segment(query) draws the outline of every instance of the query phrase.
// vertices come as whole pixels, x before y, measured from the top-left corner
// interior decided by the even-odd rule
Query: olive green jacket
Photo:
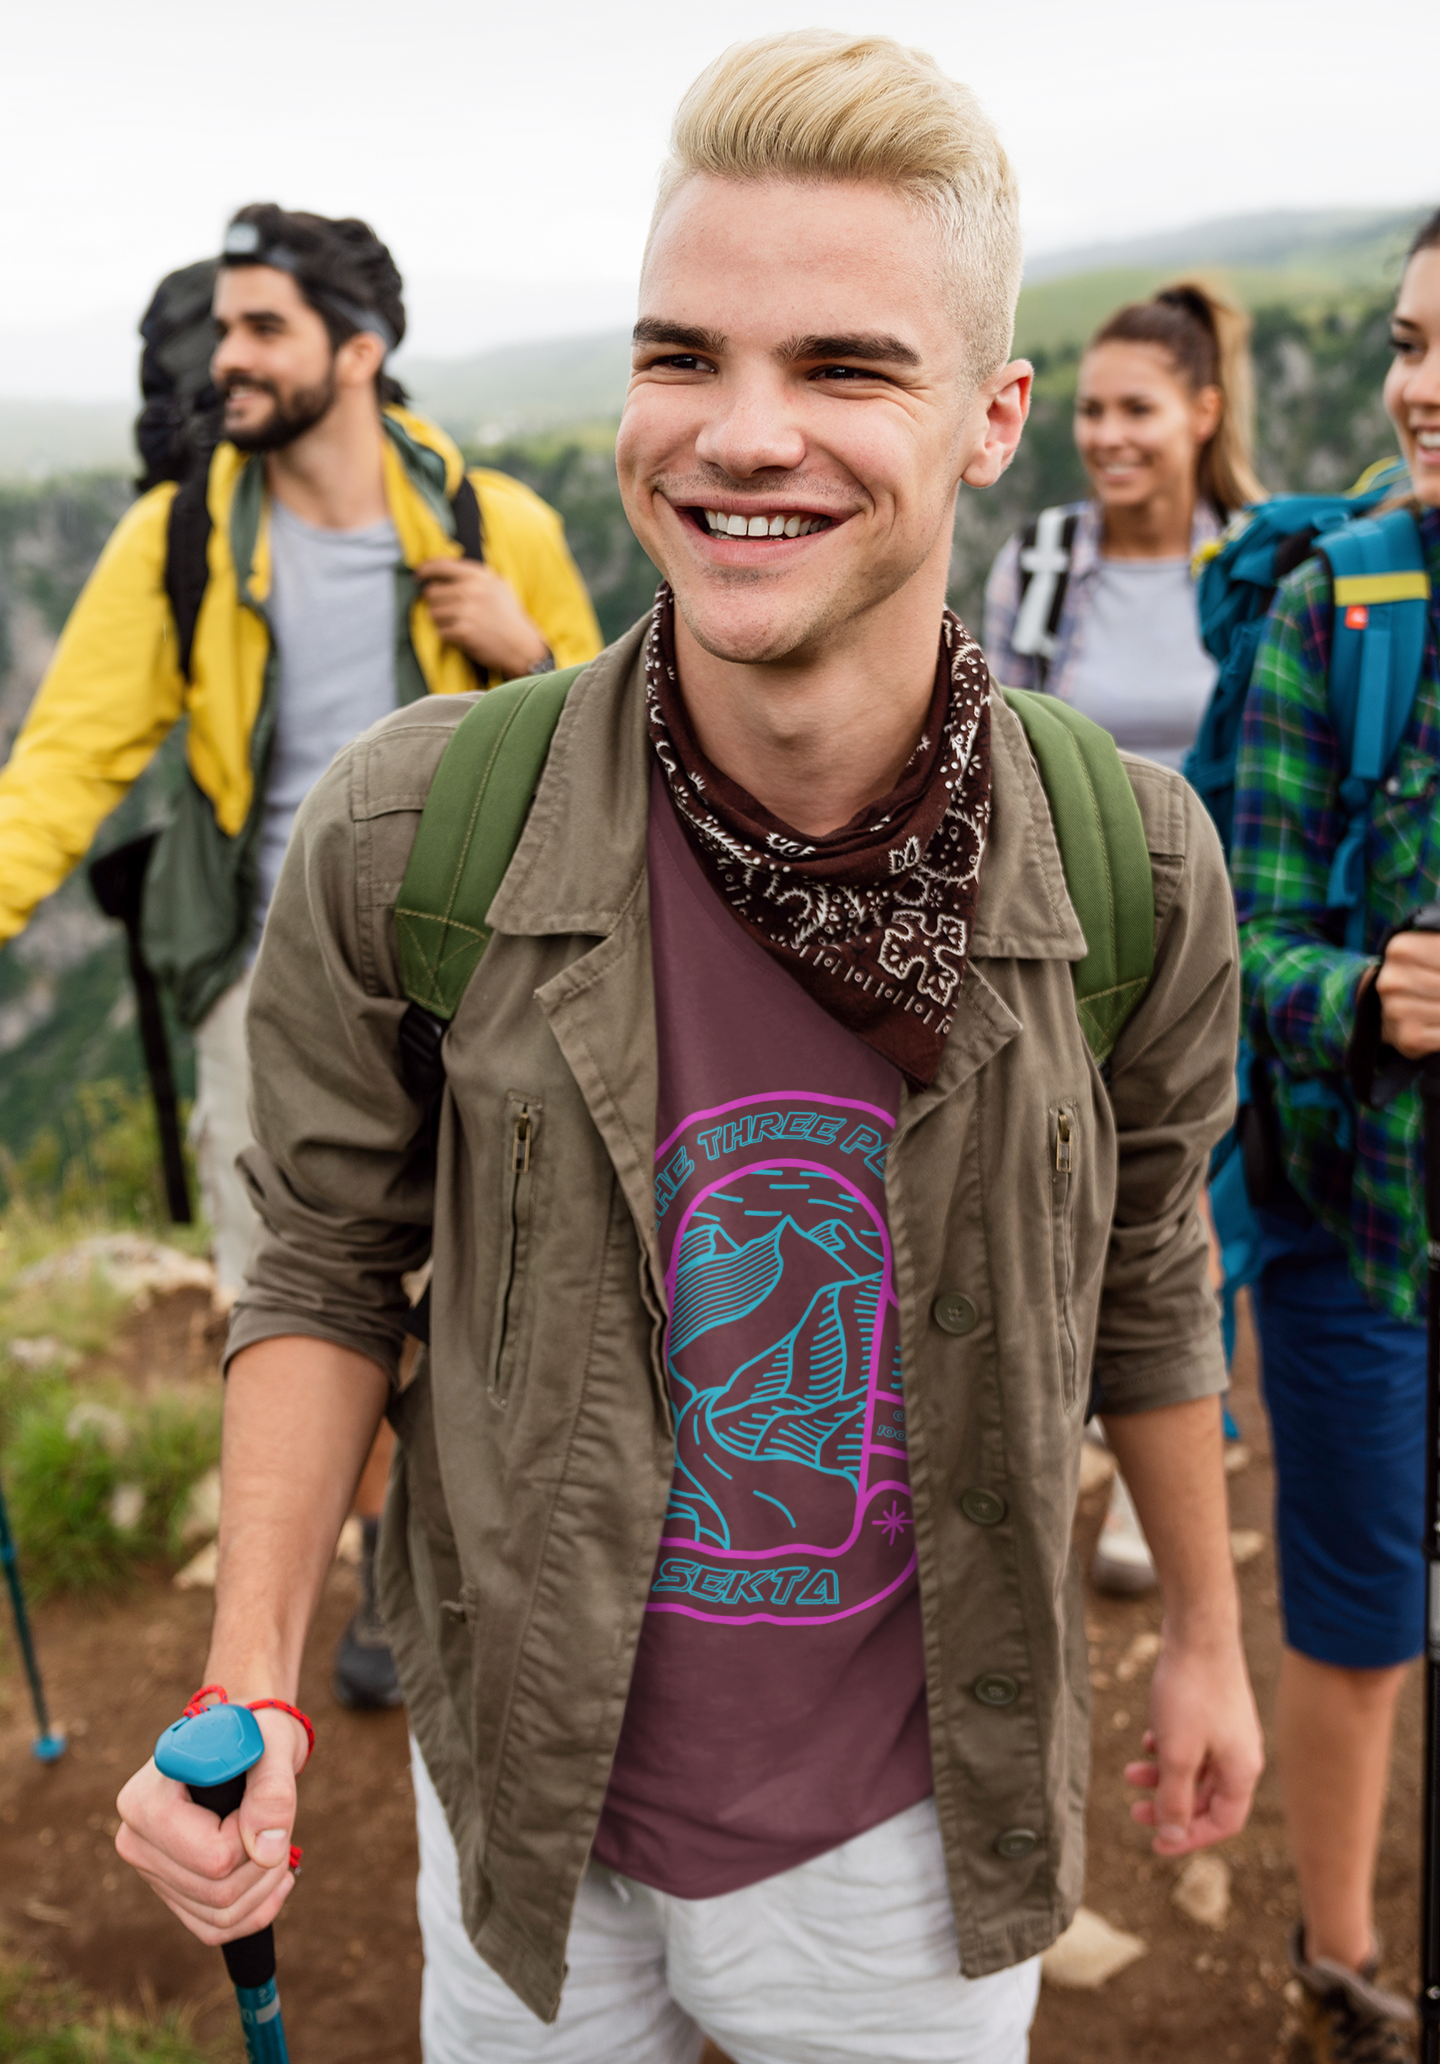
[[[413,704],[345,749],[300,812],[256,969],[250,1015],[256,1146],[244,1159],[264,1222],[229,1351],[283,1331],[317,1335],[360,1350],[395,1375],[407,1307],[403,1276],[434,1252],[430,1353],[392,1407],[401,1442],[381,1539],[381,1594],[411,1719],[459,1848],[464,1915],[476,1948],[539,2016],[557,2011],[571,1910],[606,1791],[670,1487],[674,1443],[661,1344],[667,1308],[652,1193],[657,1071],[646,860],[649,756],[638,626],[594,662],[569,697],[526,829],[490,914],[496,934],[449,1029],[437,1163],[402,1079],[394,904],[434,768],[470,697]],[[1231,1117],[1239,967],[1226,875],[1210,820],[1178,775],[1128,760],[1154,859],[1157,920],[1156,976],[1112,1056],[1108,1094],[1077,1023],[1069,964],[1083,954],[1043,793],[1016,718],[993,702],[993,810],[971,963],[935,1083],[904,1098],[885,1172],[900,1318],[935,1787],[964,1971],[978,1976],[1042,1951],[1068,1923],[1081,1892],[1088,1739],[1088,1655],[1070,1534],[1092,1361],[1110,1413],[1140,1411],[1220,1391],[1225,1375],[1197,1199],[1211,1146]],[[522,1104],[532,1121],[528,1171],[515,1173],[510,1139]],[[1072,1133],[1069,1172],[1056,1168],[1060,1120]]]

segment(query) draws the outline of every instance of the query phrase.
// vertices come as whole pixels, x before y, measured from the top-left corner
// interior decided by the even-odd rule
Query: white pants
[[[426,2064],[696,2064],[708,2035],[738,2064],[842,2064],[842,2060],[876,2060],[876,2064],[1024,2064],[1039,1985],[1039,1958],[977,1981],[959,1974],[957,1945],[933,1800],[927,1800],[818,1859],[734,1893],[692,1901],[660,1893],[591,1864],[580,1887],[568,1944],[568,1973],[557,2022],[547,2027],[530,2014],[475,1952],[461,1924],[457,1857],[438,1797],[412,1744],[420,1856],[418,1906],[425,1953],[421,2047]]]
[[[205,1213],[212,1229],[217,1280],[221,1293],[235,1294],[243,1283],[249,1250],[259,1223],[235,1164],[237,1154],[252,1143],[249,1118],[249,1069],[245,1035],[245,1016],[251,981],[250,968],[222,994],[195,1031],[197,1092],[189,1127],[190,1140],[196,1156]]]

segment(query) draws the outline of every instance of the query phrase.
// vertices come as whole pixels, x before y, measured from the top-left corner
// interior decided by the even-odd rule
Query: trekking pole
[[[168,1728],[156,1744],[155,1761],[161,1773],[186,1785],[192,1800],[223,1819],[238,1807],[245,1791],[247,1771],[260,1760],[265,1746],[261,1731],[250,1709],[225,1703],[203,1709]],[[249,2064],[290,2064],[276,1982],[276,1961],[273,1925],[221,1946],[227,1970],[235,1988]]]
[[[65,1752],[66,1738],[52,1727],[32,1640],[19,1571],[15,1544],[10,1528],[3,1492],[0,1487],[0,1553],[10,1594],[20,1649],[29,1683],[39,1732],[32,1746],[34,1755],[44,1762],[54,1762]]]
[[[193,1223],[168,1039],[156,980],[143,955],[141,924],[145,875],[158,835],[153,830],[92,862],[88,870],[93,891],[104,914],[124,924],[129,966],[135,994],[140,1034],[153,1099],[169,1215],[174,1224]]]
[[[1427,1567],[1422,1895],[1421,1909],[1420,2064],[1440,2064],[1440,1053],[1427,1056],[1418,1078],[1424,1113],[1428,1276],[1427,1289],[1426,1519],[1424,1545]],[[1440,933],[1440,904],[1430,904],[1414,915],[1413,929]]]

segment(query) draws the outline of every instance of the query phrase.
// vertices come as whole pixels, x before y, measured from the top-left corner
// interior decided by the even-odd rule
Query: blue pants
[[[1425,1565],[1422,1547],[1425,1497],[1425,1330],[1375,1310],[1354,1282],[1342,1244],[1313,1226],[1300,1249],[1268,1263],[1252,1293],[1262,1355],[1264,1396],[1271,1423],[1277,1483],[1276,1527],[1287,1645],[1318,1662],[1370,1670],[1400,1664],[1417,1655],[1424,1643]]]

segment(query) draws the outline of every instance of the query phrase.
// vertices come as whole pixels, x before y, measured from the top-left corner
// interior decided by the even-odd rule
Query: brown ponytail
[[[1155,344],[1167,351],[1176,371],[1195,394],[1210,385],[1219,389],[1223,409],[1217,429],[1198,454],[1197,489],[1223,519],[1266,494],[1253,465],[1254,384],[1249,342],[1250,316],[1215,290],[1198,280],[1181,280],[1159,291],[1151,300],[1122,307],[1092,336],[1088,349],[1112,341]]]

